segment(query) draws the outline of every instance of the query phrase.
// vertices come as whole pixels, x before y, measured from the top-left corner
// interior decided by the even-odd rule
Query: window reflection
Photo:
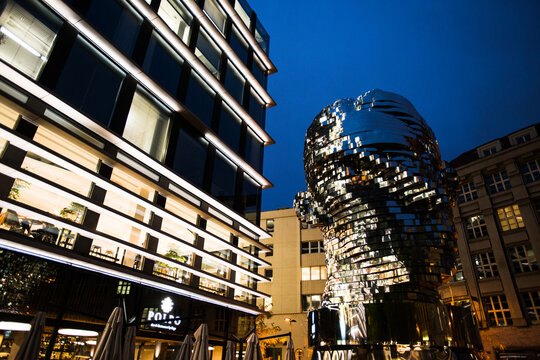
[[[219,71],[220,67],[221,49],[210,38],[202,28],[197,40],[197,46],[195,50],[195,54],[199,59],[215,77],[219,79],[220,75]]]
[[[128,56],[132,54],[143,18],[124,0],[92,0],[86,15],[87,20],[100,32],[107,38],[120,50]]]
[[[194,185],[202,189],[204,182],[204,175],[208,149],[208,141],[195,131],[188,128],[181,128],[178,138],[178,143],[176,147],[175,156],[173,164],[173,169],[175,170],[183,177]]]
[[[237,69],[228,60],[227,67],[225,79],[225,87],[232,96],[241,104],[243,99],[244,89],[245,80]]]
[[[215,0],[204,0],[204,6],[203,10],[214,24],[222,33],[224,32],[226,16],[224,12],[221,8],[216,2]]]
[[[178,36],[187,46],[189,42],[190,26],[192,20],[192,16],[180,1],[172,0],[161,0],[158,14],[164,21]]]
[[[219,200],[227,206],[232,207],[234,202],[236,179],[236,173],[237,169],[236,165],[229,160],[222,154],[218,151],[216,151],[216,156],[214,160],[214,166],[212,180],[211,193]]]
[[[169,123],[170,111],[164,106],[160,104],[145,91],[142,88],[138,87],[133,99],[124,130],[123,136],[137,146],[160,161],[164,159],[168,142]]]
[[[211,126],[214,103],[215,92],[210,88],[198,74],[192,71],[190,80],[189,80],[185,103],[189,109],[194,114],[204,123],[209,127]]]
[[[263,147],[263,143],[261,139],[249,128],[248,129],[246,139],[246,152],[245,158],[248,163],[256,170],[260,172],[262,165]]]
[[[116,100],[119,89],[125,74],[121,70],[83,38],[78,36],[77,40],[72,49],[68,57],[60,75],[56,87],[55,92],[74,106],[86,113],[104,126],[108,126]]]
[[[37,79],[47,60],[60,25],[60,21],[40,4],[33,1],[24,1],[16,2],[12,0],[2,3],[3,10],[0,16],[0,58],[33,79]]]
[[[176,96],[184,61],[161,36],[154,31],[149,43],[143,64],[143,68],[152,78],[172,95]]]

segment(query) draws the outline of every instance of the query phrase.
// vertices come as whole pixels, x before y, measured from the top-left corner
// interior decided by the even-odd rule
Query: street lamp
[[[289,323],[289,328],[292,335],[292,323],[297,321],[293,319],[287,317],[287,318],[284,319],[285,321]]]

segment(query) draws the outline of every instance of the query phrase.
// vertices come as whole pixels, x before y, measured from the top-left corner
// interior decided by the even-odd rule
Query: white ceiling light
[[[7,331],[30,331],[31,327],[31,324],[27,323],[19,322],[15,322],[1,321],[0,324],[0,330]]]
[[[96,337],[100,334],[98,332],[94,331],[79,329],[64,328],[58,330],[58,333],[62,335],[70,336],[89,337]]]

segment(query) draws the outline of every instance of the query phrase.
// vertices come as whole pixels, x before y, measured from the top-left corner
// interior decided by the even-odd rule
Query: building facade
[[[540,227],[539,223],[540,197],[540,147],[539,124],[520,130],[464,153],[451,162],[460,177],[461,187],[458,201],[453,214],[458,236],[458,271],[451,282],[441,287],[440,292],[445,302],[471,306],[481,325],[480,333],[485,350],[490,359],[515,357],[522,358],[529,356],[534,360],[540,350],[540,273],[538,263],[540,252]]]
[[[261,213],[261,226],[265,227],[267,232],[273,237],[261,241],[273,250],[266,253],[264,258],[273,265],[259,268],[261,275],[272,279],[273,282],[261,283],[258,289],[263,292],[271,295],[270,299],[259,300],[265,303],[264,309],[270,312],[270,316],[264,320],[268,326],[277,326],[281,329],[280,333],[291,331],[298,360],[307,360],[312,358],[308,344],[308,329],[307,312],[320,307],[325,286],[327,273],[321,231],[317,228],[312,228],[300,222],[294,209],[280,209]],[[267,353],[268,357],[272,356],[273,360],[281,360],[285,353],[285,345],[273,348]]]
[[[269,37],[256,14],[244,0],[6,0],[0,6],[0,269],[0,358],[13,358],[24,335],[23,329],[38,311],[45,311],[47,319],[40,352],[47,359],[91,356],[96,337],[115,305],[124,303],[129,322],[137,328],[137,359],[172,358],[182,339],[202,322],[209,323],[214,358],[221,357],[224,339],[235,333],[241,337],[253,325],[257,299],[268,297],[257,286],[269,279],[258,273],[258,267],[270,265],[261,254],[269,250],[260,240],[270,236],[259,227],[261,190],[272,185],[262,174],[263,147],[274,142],[265,130],[265,111],[276,104],[266,90],[267,76],[277,71],[268,55]]]

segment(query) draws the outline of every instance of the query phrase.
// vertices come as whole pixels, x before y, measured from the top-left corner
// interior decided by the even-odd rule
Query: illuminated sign
[[[176,316],[169,313],[173,310],[174,304],[170,297],[165,297],[161,302],[161,311],[148,310],[146,321],[150,322],[149,326],[153,328],[161,329],[165,330],[176,331],[177,327],[181,324],[181,319],[177,316]],[[172,319],[169,321],[163,321],[167,319]]]

